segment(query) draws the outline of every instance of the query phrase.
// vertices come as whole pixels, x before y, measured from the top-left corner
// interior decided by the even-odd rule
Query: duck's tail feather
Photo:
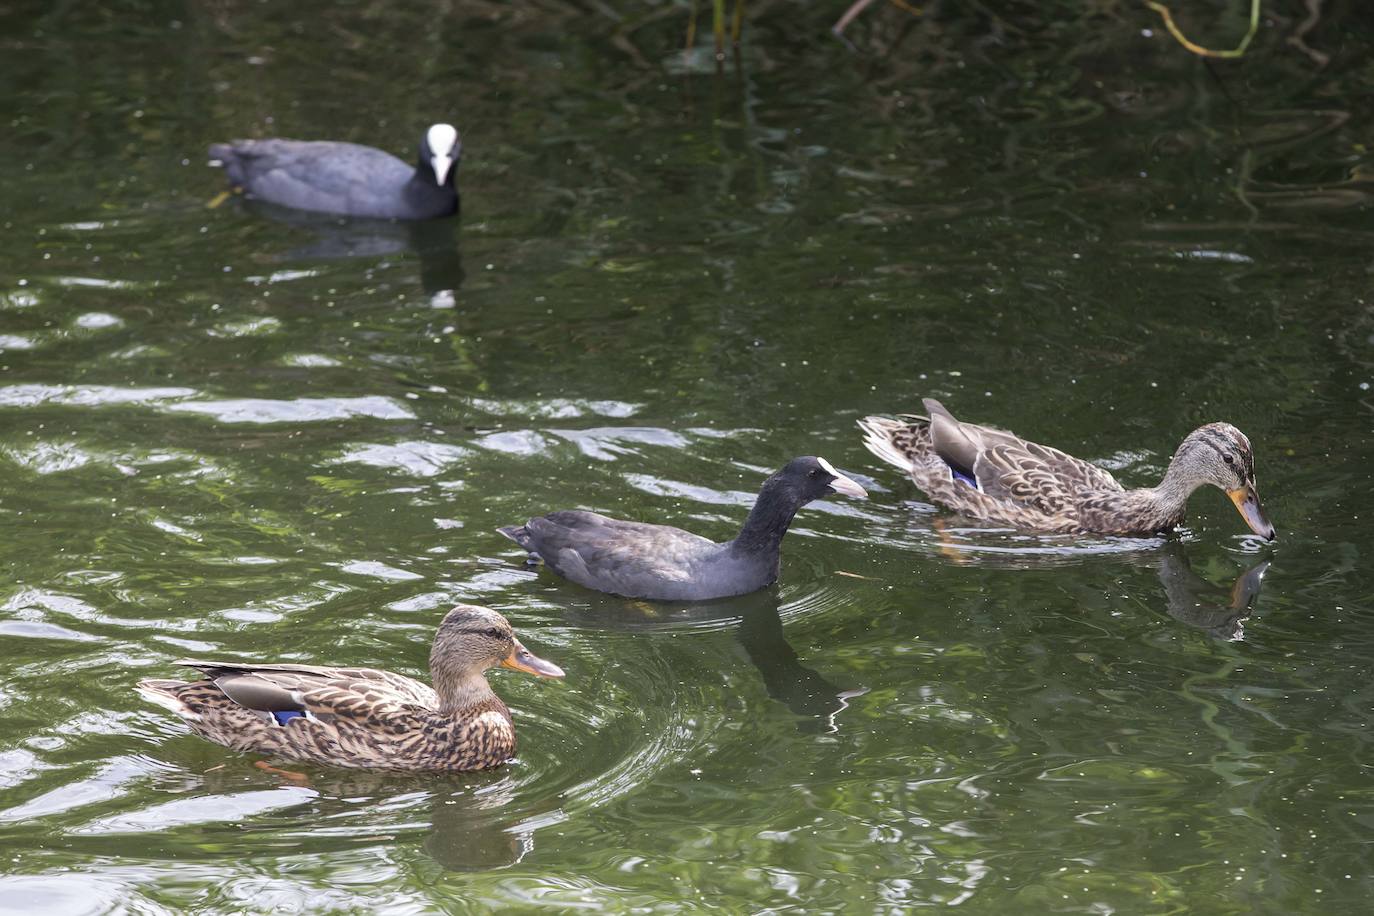
[[[135,689],[145,699],[174,713],[184,719],[193,721],[202,718],[192,710],[177,696],[176,689],[187,686],[186,682],[164,679],[144,679],[139,682]]]
[[[938,416],[942,416],[956,423],[958,422],[943,404],[935,398],[922,398],[922,404],[926,409],[931,422]]]
[[[930,412],[930,437],[936,455],[954,470],[956,475],[964,478],[972,484],[976,479],[975,467],[983,448],[981,442],[975,440],[957,419],[935,399],[927,398],[922,402]]]
[[[907,424],[886,417],[868,416],[858,421],[858,425],[865,432],[864,445],[874,455],[908,473],[914,469],[914,464],[910,456],[901,451],[894,442],[894,436],[907,428]]]

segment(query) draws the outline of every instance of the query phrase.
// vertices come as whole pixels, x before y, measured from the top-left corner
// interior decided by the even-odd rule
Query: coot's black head
[[[836,471],[824,458],[807,456],[794,459],[773,476],[778,485],[788,490],[799,506],[836,493],[859,498],[866,498],[866,492],[860,485]]]
[[[456,128],[446,123],[436,123],[428,128],[421,140],[419,148],[419,167],[422,172],[433,177],[435,184],[440,187],[453,185],[462,149],[461,138]]]

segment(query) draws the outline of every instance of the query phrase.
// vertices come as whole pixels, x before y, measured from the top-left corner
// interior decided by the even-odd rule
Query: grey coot
[[[561,576],[586,587],[627,597],[660,600],[706,600],[743,594],[766,587],[777,579],[780,567],[780,543],[797,511],[812,500],[836,493],[862,498],[868,494],[858,484],[838,472],[821,457],[798,457],[767,479],[741,530],[734,539],[720,544],[674,527],[619,520],[586,511],[562,511],[531,519],[523,525],[497,529]]]
[[[413,167],[393,155],[374,148],[346,142],[275,139],[237,140],[208,147],[212,163],[224,166],[231,184],[253,198],[301,210],[380,219],[423,220],[453,215],[459,208],[455,182],[462,146],[458,131],[452,125],[440,123],[430,126],[421,139],[417,164]]]

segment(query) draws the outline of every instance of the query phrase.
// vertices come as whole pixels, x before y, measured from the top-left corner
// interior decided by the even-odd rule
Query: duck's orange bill
[[[501,661],[501,666],[544,677],[560,678],[565,676],[563,670],[554,664],[536,656],[523,646],[519,640],[515,638],[512,653]]]
[[[1274,540],[1276,536],[1275,528],[1268,519],[1253,484],[1248,484],[1225,492],[1234,504],[1247,524],[1254,533],[1268,540]]]

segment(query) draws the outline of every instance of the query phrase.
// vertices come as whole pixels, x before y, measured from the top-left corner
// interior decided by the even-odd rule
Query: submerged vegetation
[[[1221,59],[1235,59],[1243,56],[1258,32],[1261,14],[1261,0],[1249,0],[1249,17],[1247,29],[1237,45],[1229,49],[1214,49],[1189,39],[1177,22],[1172,7],[1157,0],[1143,0],[1143,5],[1158,14],[1167,31],[1180,45],[1198,56]],[[745,19],[746,0],[735,0],[727,17],[725,0],[712,0],[711,12],[715,54],[718,62],[725,61],[727,22],[730,44],[738,51]],[[830,32],[854,49],[845,37],[845,30],[875,4],[875,0],[854,0],[834,22]],[[1288,40],[1299,45],[1304,34],[1317,26],[1322,18],[1324,3],[1309,4],[1308,14],[1301,26],[1301,31]],[[690,0],[686,33],[686,46],[689,53],[695,47],[700,0]],[[912,16],[924,16],[926,7],[913,5],[904,0],[876,0]],[[948,12],[947,4],[929,3],[931,11]],[[1075,4],[1102,13],[1102,5]],[[992,16],[994,7],[980,7],[977,12]],[[1073,11],[1062,7],[1052,12],[1072,15]]]

